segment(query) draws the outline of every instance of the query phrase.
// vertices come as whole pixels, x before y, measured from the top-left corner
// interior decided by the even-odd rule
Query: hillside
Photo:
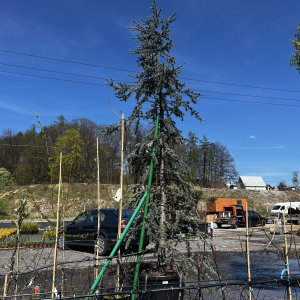
[[[18,201],[23,197],[28,198],[28,209],[30,214],[30,218],[41,218],[43,217],[54,218],[56,214],[56,206],[58,195],[58,185],[40,184],[41,185],[20,186],[8,187],[0,191],[0,210],[3,218],[8,217],[12,217],[14,213],[13,209],[16,208]],[[61,201],[64,217],[74,217],[80,212],[88,209],[97,207],[97,184],[63,184],[61,191]],[[101,185],[100,192],[101,202],[103,206],[110,207],[114,207],[117,203],[112,200],[118,187],[111,185]],[[3,215],[5,211],[6,216]]]
[[[28,207],[31,218],[39,218],[44,217],[55,218],[58,189],[58,185],[31,185],[29,186],[17,186],[4,188],[0,192],[0,209],[2,218],[12,218],[19,199],[24,195],[28,200]],[[266,216],[272,205],[277,202],[296,200],[300,201],[300,193],[293,191],[257,191],[241,190],[196,188],[199,193],[199,210],[204,210],[206,200],[212,197],[226,197],[249,198],[249,207],[256,210]],[[73,217],[83,210],[97,207],[97,188],[96,184],[64,184],[62,188],[61,203],[63,204],[65,217]],[[112,200],[118,187],[117,185],[101,185],[101,202],[103,207],[116,207],[118,203]],[[123,201],[126,203],[126,196]]]

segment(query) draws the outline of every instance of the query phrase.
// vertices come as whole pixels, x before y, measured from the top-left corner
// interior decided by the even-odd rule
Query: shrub
[[[54,239],[55,237],[56,232],[56,228],[48,228],[50,229],[46,229],[43,234],[43,238],[49,238]]]
[[[8,201],[6,199],[2,198],[0,200],[0,219],[4,219],[7,218],[9,209],[8,205]]]
[[[30,222],[26,223],[24,223],[21,225],[20,232],[22,234],[34,234],[38,233],[39,229],[39,227],[38,223]]]
[[[14,183],[14,179],[10,172],[6,169],[2,167],[0,169],[0,185],[1,187],[8,186],[12,185]]]
[[[16,232],[16,228],[1,228],[0,231],[0,239],[2,239],[15,233]]]

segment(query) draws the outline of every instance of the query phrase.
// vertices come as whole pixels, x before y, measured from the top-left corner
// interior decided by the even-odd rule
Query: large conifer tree
[[[297,29],[297,33],[295,34],[295,38],[292,42],[295,49],[295,50],[290,61],[292,66],[295,66],[298,71],[300,72],[300,25],[298,25]]]
[[[153,143],[157,143],[157,151],[155,157],[155,171],[151,193],[151,198],[147,229],[151,240],[155,243],[158,255],[158,265],[162,268],[167,265],[174,262],[174,251],[177,235],[183,225],[189,224],[195,221],[196,214],[197,198],[188,180],[187,169],[181,158],[177,155],[175,150],[184,141],[176,123],[184,120],[185,113],[189,113],[197,119],[202,119],[194,107],[198,102],[200,94],[188,88],[179,78],[182,68],[176,64],[176,59],[171,53],[173,43],[170,37],[170,26],[175,20],[175,14],[166,19],[161,16],[161,12],[154,1],[150,8],[151,16],[139,22],[134,22],[134,26],[130,28],[134,33],[138,46],[132,53],[137,55],[137,63],[139,70],[133,77],[134,83],[117,82],[111,81],[110,85],[114,88],[116,96],[122,101],[135,101],[136,104],[126,123],[145,121],[154,123],[158,115],[159,119],[159,135],[155,141],[151,134],[143,142],[136,145],[135,150],[131,155],[129,161],[133,170],[143,170],[144,176],[140,178],[140,182],[133,187],[136,202],[146,188],[146,182],[151,154],[150,148]]]

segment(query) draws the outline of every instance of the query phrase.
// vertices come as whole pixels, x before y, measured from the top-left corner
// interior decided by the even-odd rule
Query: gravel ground
[[[211,255],[211,248],[213,247],[220,263],[221,271],[227,276],[224,268],[226,268],[226,260],[231,261],[238,255],[241,261],[244,261],[246,246],[246,239],[245,228],[231,229],[225,228],[214,230],[213,238],[206,238],[205,240],[189,239],[189,243],[195,260],[202,255]],[[51,286],[52,271],[54,248],[46,248],[42,249],[20,249],[19,270],[25,274],[20,276],[20,285],[22,285],[22,291],[32,291],[32,286],[36,284],[40,286],[44,285],[44,289],[48,291]],[[93,281],[94,275],[94,254],[89,252],[69,250],[64,251],[58,250],[58,277],[61,277],[61,266],[64,265],[64,269],[66,276],[66,286],[71,287],[76,290],[78,295],[88,291]],[[270,225],[265,228],[257,227],[249,230],[250,250],[254,258],[271,253],[278,255],[275,253],[283,253],[284,245],[284,235],[280,234],[270,234]],[[0,250],[0,294],[4,281],[3,275],[8,273],[11,262],[12,250]],[[297,256],[297,246],[300,245],[300,237],[297,235],[286,235],[291,258]],[[113,281],[116,263],[116,259],[111,261],[111,266],[107,271],[107,276]],[[177,249],[182,253],[188,252],[184,242],[177,244]],[[133,269],[124,269],[122,275],[129,281]],[[130,267],[135,260],[134,256],[130,256],[122,260]],[[148,262],[155,259],[153,253],[143,255],[143,261]],[[101,266],[105,261],[105,257],[102,257],[100,263]],[[244,262],[242,267],[245,268]],[[183,235],[182,239],[186,239]]]
[[[251,252],[279,252],[283,250],[284,246],[284,235],[278,232],[282,229],[277,227],[278,231],[277,233],[270,233],[273,231],[274,225],[267,224],[264,228],[261,227],[249,228],[249,246]],[[218,229],[214,230],[214,236],[211,242],[215,247],[217,252],[244,252],[246,247],[246,228],[231,229]],[[293,234],[287,234],[286,236],[288,248],[291,255],[296,251],[300,244],[300,237],[297,233],[298,229],[298,226],[293,226]],[[287,227],[286,231],[290,230],[290,227]]]
[[[203,240],[189,239],[190,246],[193,252],[197,252],[210,251],[210,245],[213,245],[217,253],[228,252],[242,253],[245,251],[246,243],[246,239],[245,228],[232,229],[228,228],[222,229],[214,229],[213,238],[207,238],[206,240],[205,247]],[[251,252],[261,252],[266,251],[273,252],[277,252],[283,249],[284,245],[284,235],[280,234],[270,234],[270,226],[266,225],[266,228],[258,227],[250,229],[249,232],[250,248]],[[20,262],[19,269],[22,271],[28,271],[43,267],[51,266],[53,263],[54,248],[34,249],[20,249]],[[58,264],[65,262],[69,264],[78,265],[80,261],[80,266],[88,266],[93,265],[94,259],[94,254],[89,252],[69,250],[64,251],[58,250]],[[0,250],[0,274],[6,273],[10,264],[12,250]],[[295,249],[295,245],[300,245],[300,237],[297,235],[287,235],[288,244],[291,251]],[[182,253],[187,252],[187,250],[184,242],[177,244],[177,249]],[[147,254],[144,258],[150,260],[153,258],[153,254]],[[105,261],[104,256],[101,261]],[[116,263],[113,259],[112,264]]]

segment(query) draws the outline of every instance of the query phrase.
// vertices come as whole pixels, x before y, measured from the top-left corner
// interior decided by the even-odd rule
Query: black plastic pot
[[[129,300],[131,299],[131,295],[125,294],[123,295],[110,295],[100,296],[96,296],[96,299],[103,300],[111,300],[115,299],[120,300]]]
[[[110,299],[110,300],[114,299],[123,300],[129,300],[131,299],[131,295],[114,295],[110,296],[104,296],[99,299],[107,300]]]
[[[147,277],[145,282],[146,286],[146,294],[142,295],[141,299],[148,300],[177,300],[183,298],[183,290],[177,289],[171,289],[180,287],[180,279],[178,274],[171,274],[169,275],[160,275],[154,276],[152,275]]]

